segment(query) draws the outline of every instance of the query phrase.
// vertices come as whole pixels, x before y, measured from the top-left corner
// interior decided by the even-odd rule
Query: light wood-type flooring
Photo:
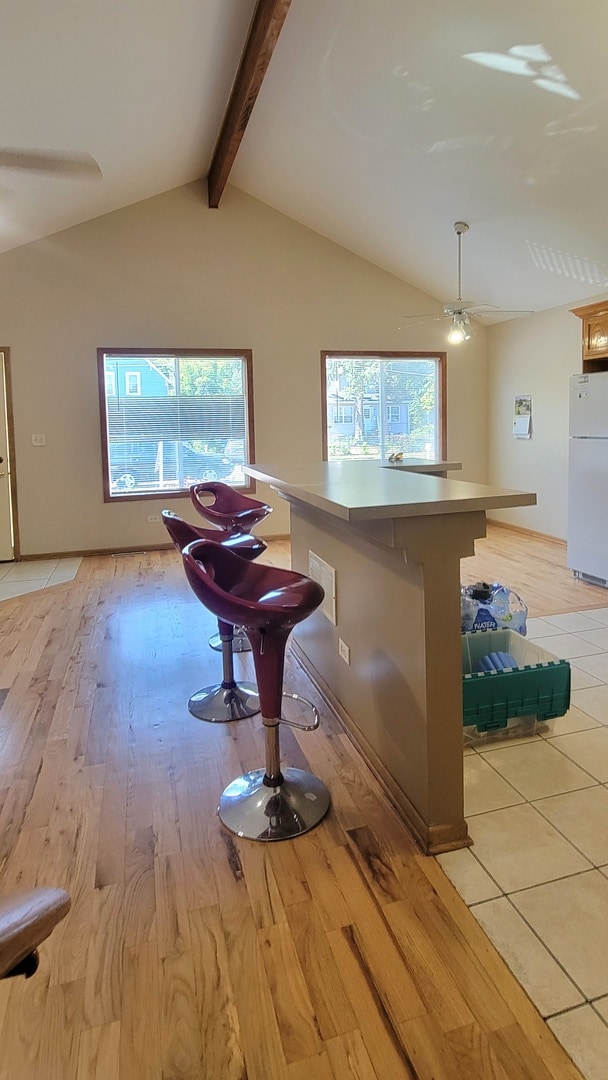
[[[41,948],[41,967],[33,979],[0,982],[0,1080],[519,1080],[576,1080],[579,1074],[433,858],[421,855],[335,718],[292,659],[287,664],[287,685],[320,705],[322,727],[315,733],[281,730],[284,763],[316,771],[332,792],[332,809],[320,827],[295,840],[266,845],[240,840],[222,828],[215,813],[218,794],[234,776],[263,764],[263,740],[259,718],[227,725],[204,724],[189,716],[188,695],[217,678],[222,660],[205,643],[215,624],[187,587],[178,555],[170,550],[123,557],[86,557],[74,582],[0,603],[0,892],[36,884],[63,885],[72,895],[72,911]],[[564,568],[564,547],[494,528],[474,559],[465,561],[462,579],[499,578],[526,595],[534,616],[586,606]],[[287,546],[271,544],[266,557],[285,566]],[[249,657],[237,657],[237,672],[253,677]],[[590,605],[605,606],[606,594],[600,589]]]

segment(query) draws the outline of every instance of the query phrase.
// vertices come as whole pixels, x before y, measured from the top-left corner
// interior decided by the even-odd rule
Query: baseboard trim
[[[294,657],[304,670],[328,705],[337,716],[350,740],[364,759],[391,805],[411,833],[424,854],[434,855],[472,845],[465,820],[461,825],[439,824],[428,826],[393,778],[320,674],[304,653],[297,641],[292,641],[291,647]]]
[[[509,523],[497,520],[487,516],[487,520],[492,526],[504,529],[534,538],[557,544],[565,548],[567,541],[564,539]]]
[[[149,544],[137,546],[74,550],[36,553],[32,554],[21,554],[13,561],[18,562],[55,558],[61,558],[131,554],[167,550],[172,548],[173,544],[169,542],[160,544]],[[257,534],[262,541],[289,540],[289,534],[269,534],[263,535]]]

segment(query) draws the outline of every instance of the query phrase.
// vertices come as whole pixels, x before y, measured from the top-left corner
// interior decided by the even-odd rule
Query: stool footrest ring
[[[320,724],[320,718],[318,710],[313,703],[295,693],[283,692],[282,697],[287,697],[298,702],[311,710],[313,714],[313,720],[312,724],[305,724],[301,723],[281,717],[279,723],[305,731],[309,731],[316,730]]]

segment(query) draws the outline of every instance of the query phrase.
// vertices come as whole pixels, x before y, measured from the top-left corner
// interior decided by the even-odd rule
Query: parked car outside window
[[[149,490],[161,486],[161,453],[163,480],[177,480],[185,486],[197,481],[213,481],[227,478],[233,471],[234,465],[226,455],[209,452],[197,451],[184,442],[179,448],[174,442],[164,442],[161,452],[157,441],[134,441],[110,443],[109,453],[111,486],[117,491]]]

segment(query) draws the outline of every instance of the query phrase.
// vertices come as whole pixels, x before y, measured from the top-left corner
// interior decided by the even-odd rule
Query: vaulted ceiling
[[[608,77],[604,56],[608,30],[608,6],[601,0],[516,0],[461,0],[455,5],[442,0],[291,0],[284,23],[272,37],[266,74],[241,100],[240,129],[225,180],[445,302],[457,293],[455,220],[465,220],[471,228],[463,238],[462,287],[464,298],[509,309],[541,309],[582,300],[608,291],[608,218],[604,205],[607,171]],[[89,153],[100,164],[103,178],[80,178],[0,168],[0,252],[208,174],[256,5],[254,0],[118,0],[106,4],[93,0],[8,0],[0,40],[0,147]]]

